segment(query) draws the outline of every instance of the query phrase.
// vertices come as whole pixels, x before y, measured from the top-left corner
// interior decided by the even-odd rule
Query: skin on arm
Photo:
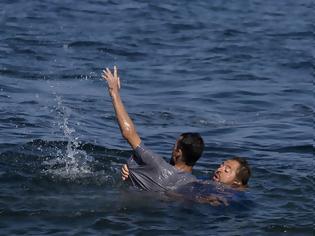
[[[112,99],[112,103],[115,111],[116,116],[120,129],[122,135],[128,142],[134,151],[135,148],[140,145],[141,141],[141,140],[132,121],[129,116],[124,106],[120,96],[120,79],[118,76],[118,71],[116,65],[114,68],[113,74],[107,67],[104,71],[103,69],[103,73],[102,77],[107,81],[108,90],[110,95]]]

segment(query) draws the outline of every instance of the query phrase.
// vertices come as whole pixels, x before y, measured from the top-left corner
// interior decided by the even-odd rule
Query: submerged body
[[[210,204],[214,206],[223,205],[227,206],[233,203],[233,205],[238,204],[245,205],[249,203],[250,201],[248,194],[245,189],[239,189],[217,182],[210,180],[197,180],[199,181],[192,182],[185,185],[180,186],[173,191],[168,193],[168,195],[179,198],[183,200],[194,201],[194,202]]]

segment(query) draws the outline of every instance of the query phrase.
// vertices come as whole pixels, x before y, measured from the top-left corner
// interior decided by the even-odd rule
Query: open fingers
[[[103,76],[102,74],[103,79],[107,80],[107,81],[113,78],[113,76],[111,72],[107,67],[104,71],[103,69]]]
[[[103,69],[103,78],[108,77],[110,75],[107,69],[108,69],[107,67],[104,71]]]
[[[116,89],[120,90],[121,85],[120,82],[120,78],[118,76],[118,71],[117,66],[114,66],[114,68],[113,73],[109,68],[105,68],[103,71],[102,78],[107,81],[109,89]]]
[[[113,75],[109,68],[106,68],[105,75],[108,77],[113,77]]]
[[[117,78],[118,80],[118,71],[116,65],[114,68],[113,74],[112,71],[108,68],[107,67],[104,71],[103,69],[103,77],[113,78]]]
[[[107,75],[105,70],[103,70],[102,77],[103,79],[107,80]]]

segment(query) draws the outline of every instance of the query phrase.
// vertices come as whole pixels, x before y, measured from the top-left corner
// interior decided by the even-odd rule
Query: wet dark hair
[[[178,141],[177,146],[178,149],[181,149],[182,153],[182,156],[181,161],[183,161],[186,165],[190,166],[194,166],[197,161],[201,156],[204,148],[204,143],[202,138],[199,133],[182,133]]]
[[[240,165],[236,173],[236,179],[242,183],[242,185],[246,186],[248,182],[251,175],[251,170],[249,165],[246,159],[241,157],[235,157],[231,159],[237,161]]]

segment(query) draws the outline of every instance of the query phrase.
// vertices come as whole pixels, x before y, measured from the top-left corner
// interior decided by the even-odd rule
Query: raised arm
[[[139,144],[140,146],[141,140],[132,121],[129,116],[123,104],[121,99],[119,89],[120,91],[120,79],[118,75],[117,67],[115,65],[113,73],[107,68],[104,71],[103,69],[103,73],[102,77],[107,81],[108,90],[110,95],[112,99],[112,102],[118,122],[122,136],[126,139],[133,149],[137,149],[136,148]]]

